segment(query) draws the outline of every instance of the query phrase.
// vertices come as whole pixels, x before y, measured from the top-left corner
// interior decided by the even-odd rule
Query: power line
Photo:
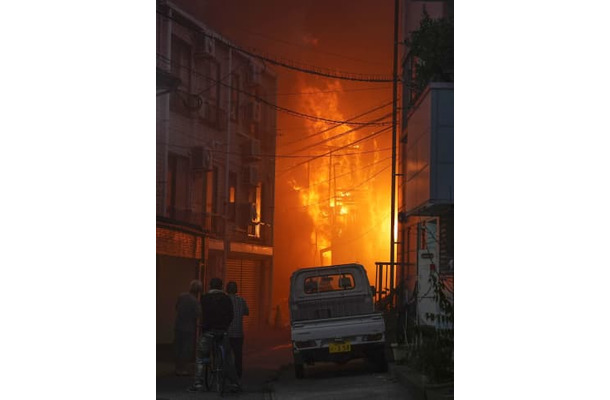
[[[283,143],[282,147],[289,146],[327,132],[338,127],[343,124],[337,124],[337,125],[327,128],[323,130],[298,139],[290,143],[284,144]],[[373,108],[365,112],[349,118],[347,121],[351,121],[355,119],[384,108],[393,103],[389,102]],[[372,122],[378,121],[392,114],[388,114],[381,117]],[[360,129],[361,128],[354,128],[347,132],[342,133],[344,134]],[[293,154],[307,149],[307,147],[296,151]]]
[[[363,91],[384,90],[388,90],[389,87],[384,86],[382,87],[360,88],[352,89],[330,90],[324,90],[309,92],[291,92],[281,93],[275,94],[278,96],[292,96],[307,95],[311,95],[327,93],[337,93],[350,92]]]
[[[349,147],[366,140],[370,139],[379,134],[392,128],[390,127],[386,127],[365,137],[343,146],[342,146],[320,155],[312,157],[310,160],[306,160],[286,169],[286,170],[280,172],[279,175],[282,175],[291,170],[319,158],[324,157],[342,149]]]
[[[272,154],[260,154],[256,157],[272,159],[293,158],[312,158],[316,156],[308,155],[294,155]],[[379,153],[391,150],[391,148],[383,148],[385,149],[370,150],[360,151],[362,152],[345,153],[340,155],[341,157],[346,156],[360,156],[364,154],[375,153]],[[156,142],[157,145],[166,145],[170,147],[187,149],[191,149],[198,146],[194,145],[183,145],[171,143],[161,142]],[[236,155],[238,156],[243,155],[243,152],[230,152],[225,150],[209,149],[212,153],[226,155]],[[195,139],[201,140],[201,138],[186,133],[181,131],[176,132],[185,136]]]
[[[369,233],[374,229],[378,228],[379,225],[383,225],[388,218],[389,220],[390,214],[389,212],[386,216],[381,219],[369,229],[363,233],[356,237],[351,238],[348,240],[343,240],[333,241],[332,246],[339,245],[343,245],[354,242],[354,241],[358,240]]]
[[[348,134],[363,128],[364,127],[356,127],[358,128],[353,128],[329,138],[323,140],[304,147],[291,153],[292,154],[298,153],[321,145],[330,141],[332,141],[340,138]],[[387,117],[391,115],[392,114],[387,114],[383,116],[374,121],[380,120]]]
[[[259,102],[264,104],[277,110],[291,115],[316,121],[322,121],[340,125],[348,123],[352,125],[365,125],[386,126],[391,124],[391,122],[366,122],[344,121],[310,115],[301,112],[286,108],[270,102],[252,93],[222,82],[218,80],[204,75],[187,66],[172,61],[164,55],[157,53],[157,56],[171,63],[175,66],[190,72],[191,73],[230,89],[238,92],[255,99]],[[199,95],[194,95],[189,93],[189,95],[199,98]]]
[[[384,83],[393,82],[393,78],[380,75],[368,75],[348,72],[338,71],[320,67],[308,65],[298,62],[292,60],[275,58],[271,56],[265,55],[259,50],[247,50],[231,43],[217,35],[206,32],[199,27],[190,26],[178,19],[172,16],[167,15],[158,10],[156,12],[164,18],[174,21],[185,28],[200,34],[206,37],[209,37],[219,41],[229,48],[251,57],[267,62],[274,65],[304,73],[337,79],[365,82]]]
[[[343,55],[331,52],[324,51],[317,49],[313,49],[309,47],[296,43],[280,39],[275,38],[262,34],[258,32],[253,32],[245,29],[235,28],[238,30],[247,33],[251,35],[262,37],[270,40],[305,49],[312,52],[316,53],[329,55],[354,61],[362,63],[371,64],[375,64],[380,65],[383,63],[371,61],[367,61]]]
[[[299,189],[295,189],[298,191],[309,189],[312,187],[318,186],[329,182],[334,179],[343,177],[352,174],[352,171],[350,171],[345,173],[333,176],[333,178],[331,179],[316,182],[315,184],[308,184],[308,186],[305,186]],[[378,160],[365,166],[360,167],[361,169],[365,169],[374,166],[383,162],[391,159],[391,157],[387,157],[380,160]]]
[[[377,172],[368,178],[351,188],[343,190],[343,191],[347,192],[352,191],[363,185],[367,183],[379,175],[386,170],[392,166],[388,165]],[[286,209],[296,209],[307,208],[311,206],[324,204],[325,203],[336,197],[337,196],[333,196],[319,201],[318,202],[294,207],[289,207]]]

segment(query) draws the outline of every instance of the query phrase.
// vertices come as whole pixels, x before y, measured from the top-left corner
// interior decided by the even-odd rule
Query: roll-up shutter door
[[[258,288],[262,287],[261,282],[261,265],[258,261],[243,259],[227,259],[227,282],[234,281],[238,284],[238,295],[242,296],[246,301],[249,307],[250,315],[243,318],[244,327],[244,331],[246,335],[259,326],[260,314],[261,294]]]

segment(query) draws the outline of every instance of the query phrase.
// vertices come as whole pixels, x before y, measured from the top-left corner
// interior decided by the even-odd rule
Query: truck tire
[[[295,377],[298,379],[303,379],[304,377],[304,364],[295,362],[294,367],[295,373]]]
[[[388,368],[387,360],[386,359],[385,353],[386,352],[383,351],[379,352],[375,360],[375,365],[377,373],[378,372],[387,372]]]
[[[387,372],[388,368],[387,360],[386,359],[385,352],[383,348],[379,348],[369,354],[367,359],[370,369],[374,372]]]

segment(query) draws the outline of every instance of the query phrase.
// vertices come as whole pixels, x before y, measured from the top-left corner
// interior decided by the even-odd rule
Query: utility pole
[[[394,34],[393,69],[393,99],[392,122],[392,146],[391,199],[391,230],[390,235],[391,239],[390,248],[390,290],[394,289],[395,259],[395,245],[396,241],[395,234],[396,185],[397,143],[397,101],[398,79],[397,73],[398,69],[398,32],[399,10],[399,0],[395,0],[394,19]]]

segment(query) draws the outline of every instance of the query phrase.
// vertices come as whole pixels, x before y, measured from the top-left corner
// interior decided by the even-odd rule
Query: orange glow
[[[278,152],[312,157],[310,162],[279,161],[278,172],[287,171],[285,176],[278,175],[278,179],[288,183],[297,200],[294,210],[306,215],[310,223],[292,233],[297,235],[290,238],[290,242],[306,242],[309,247],[307,259],[292,260],[291,270],[306,266],[338,264],[356,262],[364,264],[373,285],[376,261],[385,261],[389,258],[390,208],[390,164],[388,148],[391,141],[388,132],[376,136],[372,139],[353,143],[381,129],[377,127],[358,128],[347,124],[339,126],[323,121],[304,120],[305,132],[299,135],[307,139],[291,138],[291,147],[280,147]],[[299,107],[304,113],[334,120],[348,120],[352,114],[359,114],[362,110],[348,113],[343,111],[341,99],[343,95],[340,81],[335,81],[320,87],[302,82],[297,90],[313,94],[303,98]],[[289,243],[284,243],[285,234],[279,233],[277,244],[278,248]],[[277,266],[283,269],[282,260],[278,260]],[[278,213],[275,218],[286,218]],[[281,202],[287,201],[280,194]],[[364,120],[374,118],[367,115]],[[289,162],[297,166],[289,166]]]

